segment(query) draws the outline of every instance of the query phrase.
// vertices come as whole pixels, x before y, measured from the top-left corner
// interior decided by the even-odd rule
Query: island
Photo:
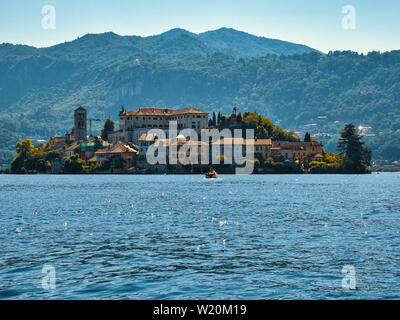
[[[67,132],[65,136],[55,137],[40,145],[35,145],[28,139],[16,143],[16,155],[8,172],[14,174],[196,174],[207,172],[212,165],[219,173],[233,174],[238,164],[228,160],[232,158],[230,152],[239,150],[240,156],[245,158],[243,163],[251,162],[252,174],[361,174],[370,173],[369,168],[371,164],[371,151],[364,144],[354,125],[348,123],[342,130],[337,146],[338,153],[326,153],[321,142],[317,141],[307,132],[302,140],[295,132],[284,130],[256,111],[242,113],[234,106],[231,115],[227,116],[220,113],[213,112],[211,116],[206,112],[193,108],[180,109],[160,108],[141,108],[128,112],[123,106],[119,114],[119,129],[115,128],[115,123],[110,117],[106,120],[100,135],[92,135],[92,122],[101,120],[88,118],[86,108],[80,107],[74,111],[74,126],[71,132]],[[184,133],[193,132],[200,135],[203,131],[225,133],[216,139],[202,140],[193,140]],[[150,148],[163,150],[167,161],[153,163],[146,158]],[[169,160],[183,156],[193,160],[184,163]],[[176,133],[171,133],[170,123],[176,124]],[[254,135],[250,138],[246,135],[249,131]],[[214,153],[213,148],[218,148],[218,153]],[[247,148],[252,146],[250,155]],[[89,136],[87,125],[89,121]],[[206,156],[207,164],[203,161]],[[160,134],[153,134],[154,130]]]

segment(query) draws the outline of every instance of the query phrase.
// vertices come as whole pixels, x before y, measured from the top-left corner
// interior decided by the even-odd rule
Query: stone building
[[[152,129],[161,129],[165,131],[167,139],[168,137],[169,123],[172,121],[177,121],[177,131],[185,129],[195,129],[199,135],[201,133],[201,129],[207,128],[208,122],[208,113],[194,108],[189,108],[177,110],[164,108],[140,108],[134,111],[128,111],[122,110],[119,115],[119,130],[113,133],[109,134],[109,141],[112,143],[116,143],[120,141],[138,143],[141,136],[145,133]]]
[[[315,141],[307,142],[299,142],[277,141],[272,141],[271,156],[275,157],[279,156],[283,156],[285,160],[289,160],[293,162],[297,158],[305,158],[309,161],[322,161],[324,158],[324,154],[323,145],[319,142]]]
[[[74,138],[75,141],[85,141],[87,138],[87,110],[82,107],[80,107],[75,110],[74,115],[74,126],[73,130]]]

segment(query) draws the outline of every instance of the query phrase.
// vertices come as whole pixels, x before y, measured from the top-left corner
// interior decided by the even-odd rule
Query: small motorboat
[[[210,171],[206,173],[206,178],[209,179],[216,179],[218,176],[217,172],[213,169],[212,168],[209,170]]]

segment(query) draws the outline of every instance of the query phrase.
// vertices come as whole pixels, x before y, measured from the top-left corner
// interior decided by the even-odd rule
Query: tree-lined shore
[[[270,154],[265,158],[255,152],[254,163],[255,173],[272,173],[281,174],[285,173],[340,174],[358,174],[369,173],[369,168],[371,164],[371,151],[365,147],[361,137],[353,124],[347,124],[342,130],[337,146],[337,153],[325,153],[319,161],[312,160],[308,157],[300,154],[294,156],[290,161],[281,154]],[[67,174],[73,174],[96,173],[113,167],[120,168],[124,166],[123,159],[109,163],[96,164],[85,159],[82,154],[76,153],[66,157],[58,150],[54,149],[55,139],[35,147],[30,140],[26,139],[16,144],[16,155],[11,165],[10,172],[14,174],[37,173],[50,173],[55,163],[62,166],[61,172]],[[301,142],[299,137],[293,132],[285,130],[275,125],[267,118],[254,111],[241,114],[235,106],[233,112],[229,117],[219,113],[213,113],[209,120],[209,129],[240,129],[244,131],[248,129],[253,129],[256,140],[270,139],[276,141]],[[109,117],[105,123],[101,136],[95,138],[100,147],[105,144],[99,140],[107,142],[108,133],[114,131],[114,123]],[[223,172],[233,172],[233,168],[224,164],[224,156],[221,156],[221,164],[215,167]],[[186,164],[183,173],[193,173],[193,165]],[[307,143],[318,142],[311,139],[310,133],[306,133],[303,140]],[[181,172],[178,170],[173,170],[169,172]]]

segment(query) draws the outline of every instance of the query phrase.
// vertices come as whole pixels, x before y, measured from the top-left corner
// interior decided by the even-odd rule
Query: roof
[[[127,144],[122,142],[119,142],[118,144],[111,146],[110,146],[107,148],[101,149],[96,152],[96,156],[98,154],[102,154],[121,153],[126,153],[128,152],[133,153],[137,153],[139,152]]]
[[[207,114],[209,113],[193,108],[188,108],[177,110],[166,108],[139,108],[139,109],[132,111],[124,111],[120,113],[120,115],[137,116],[135,115],[146,116],[170,116],[174,115],[193,114]]]
[[[261,146],[268,145],[272,145],[272,140],[270,139],[258,139],[254,141],[254,145],[259,145],[257,146],[263,145]]]
[[[161,145],[167,147],[169,147],[170,143],[170,140],[168,139],[158,139],[154,142],[153,146],[156,147],[160,146]]]
[[[324,158],[324,156],[318,153],[318,154],[313,155],[312,157],[315,158]]]
[[[144,133],[140,136],[139,140],[140,142],[149,141],[154,141],[157,136],[151,133],[147,134],[149,133]]]
[[[215,142],[212,143],[215,144],[219,144],[244,145],[254,143],[252,144],[260,146],[268,145],[272,145],[272,140],[270,139],[257,139],[259,140],[240,138],[223,138]]]
[[[80,148],[80,144],[77,142],[73,142],[72,144],[67,147],[66,147],[65,151],[74,151],[79,148]]]
[[[273,148],[280,148],[284,150],[290,150],[303,151],[307,149],[305,148],[316,147],[322,147],[322,145],[318,142],[314,141],[310,142],[294,141],[273,141],[272,144]]]
[[[183,146],[183,145],[188,146],[208,146],[208,143],[206,142],[201,141],[183,140],[177,140],[179,141],[175,141],[172,145]]]
[[[97,149],[104,148],[110,145],[109,144],[109,143],[105,141],[101,140],[93,141],[93,140],[86,143],[83,143],[81,146],[82,151],[84,151],[92,149]]]

